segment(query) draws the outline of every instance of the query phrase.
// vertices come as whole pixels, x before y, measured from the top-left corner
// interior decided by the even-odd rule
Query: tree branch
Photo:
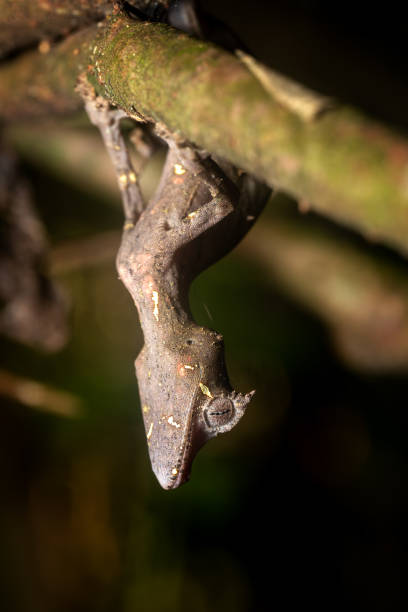
[[[69,38],[45,56],[31,54],[5,66],[0,72],[0,115],[7,119],[38,116],[54,112],[67,112],[79,107],[80,103],[74,92],[74,85],[78,74],[85,70],[98,92],[130,114],[141,113],[148,119],[163,123],[197,145],[228,160],[292,195],[315,210],[357,228],[367,237],[379,239],[407,253],[408,219],[408,142],[348,107],[334,108],[313,121],[305,121],[278,101],[236,57],[209,44],[189,37],[162,24],[140,23],[119,15],[110,19],[101,27],[94,26]]]
[[[83,409],[83,404],[80,398],[66,391],[55,388],[38,381],[18,376],[6,370],[0,369],[0,396],[6,397],[22,404],[29,408],[53,414],[64,417],[75,417],[79,416]]]
[[[0,58],[17,49],[32,45],[42,40],[52,40],[60,36],[65,36],[71,32],[104,18],[108,12],[112,11],[113,0],[0,0]]]

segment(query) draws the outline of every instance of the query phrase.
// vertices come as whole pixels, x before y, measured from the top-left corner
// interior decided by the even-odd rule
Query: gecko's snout
[[[173,490],[186,483],[190,478],[190,470],[178,470],[176,467],[171,470],[160,468],[160,467],[156,469],[153,465],[153,471],[161,487],[166,490]]]

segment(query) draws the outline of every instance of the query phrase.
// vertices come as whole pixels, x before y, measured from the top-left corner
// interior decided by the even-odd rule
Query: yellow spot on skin
[[[179,423],[175,422],[173,416],[171,415],[167,420],[168,423],[172,426],[178,428],[182,427],[181,426]]]
[[[147,436],[147,440],[149,440],[152,434],[154,424],[155,423],[151,422],[148,432],[146,438]]]
[[[213,396],[210,391],[208,387],[202,383],[200,381],[199,386],[203,394],[211,398],[213,398]]]
[[[178,474],[178,470],[177,468],[173,468],[171,474],[172,472],[172,475],[176,476]]]
[[[158,298],[158,293],[157,291],[153,291],[152,294],[152,300],[154,303],[154,307],[153,314],[157,322],[159,319],[158,306],[159,296]]]
[[[177,163],[177,164],[174,165],[174,173],[177,175],[181,175],[185,174],[186,170],[182,165]]]
[[[129,174],[129,178],[130,182],[135,183],[137,182],[137,178],[134,172],[130,172]]]
[[[41,54],[48,54],[51,48],[50,42],[48,40],[44,40],[40,42],[38,46],[38,49]]]
[[[119,176],[119,182],[121,186],[125,187],[127,185],[128,181],[128,176],[125,174],[123,174]]]
[[[194,211],[190,213],[186,216],[191,219],[195,217],[198,214],[196,213],[198,212]]]
[[[124,226],[124,230],[128,230],[133,228],[134,226],[134,224],[130,222],[126,222]]]
[[[144,413],[148,413],[150,409],[151,408],[147,405],[144,405],[143,407],[143,411]]]
[[[187,364],[179,364],[177,368],[178,374],[181,376],[185,376],[186,374],[186,370],[189,370],[194,371],[197,366],[195,364],[194,366]]]

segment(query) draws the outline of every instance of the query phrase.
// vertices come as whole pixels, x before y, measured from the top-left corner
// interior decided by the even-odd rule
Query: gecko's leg
[[[169,150],[177,158],[182,169],[188,170],[200,181],[206,185],[212,197],[215,198],[220,195],[234,201],[238,199],[238,194],[237,187],[224,171],[220,165],[206,152],[193,147],[184,141],[180,141],[166,130],[163,125],[156,129],[156,133],[167,143]]]
[[[103,98],[95,95],[93,88],[81,80],[77,89],[84,99],[85,107],[90,120],[100,131],[115,171],[119,188],[121,192],[126,224],[135,224],[144,208],[143,198],[137,181],[137,177],[128,153],[128,150],[120,129],[120,120],[127,117],[125,112],[119,109],[110,109],[109,102]]]
[[[233,211],[233,206],[230,200],[224,196],[218,195],[192,212],[182,219],[178,225],[170,231],[173,241],[174,248],[177,248],[193,240],[212,227],[216,225],[226,217]]]
[[[161,129],[159,133],[160,137],[167,142],[169,148],[168,157],[162,179],[162,189],[168,191],[174,180],[174,173],[179,175],[177,179],[181,182],[186,193],[190,191],[191,195],[187,202],[187,206],[181,206],[175,211],[177,220],[167,235],[175,249],[190,242],[217,224],[234,211],[235,204],[239,196],[237,188],[218,165],[209,156],[204,155],[185,143],[178,143],[174,137]],[[160,195],[157,199],[158,207],[161,201]],[[175,197],[174,202],[180,199]]]
[[[219,225],[218,238],[213,232],[211,248],[206,250],[207,258],[202,256],[202,266],[206,258],[209,264],[217,260],[234,247],[249,230],[265,206],[271,193],[271,189],[266,184],[247,173],[234,166],[228,161],[211,156],[207,152],[198,150],[172,136],[164,126],[160,126],[156,132],[168,145],[170,151],[177,156],[181,166],[196,175],[198,180],[205,184],[213,198],[213,203],[203,204],[203,210],[197,209],[187,214],[187,218],[195,217],[196,224],[191,224],[192,236],[196,237],[212,226],[215,226],[227,216],[226,222]],[[229,202],[231,206],[230,212],[226,214],[216,210],[213,204],[220,200],[225,203]],[[208,212],[213,218],[214,223],[204,224]]]

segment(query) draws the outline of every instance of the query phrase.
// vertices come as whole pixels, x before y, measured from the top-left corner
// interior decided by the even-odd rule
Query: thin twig
[[[76,396],[71,393],[54,388],[38,381],[19,376],[5,370],[0,370],[0,394],[33,409],[65,417],[74,417],[78,416],[82,408],[82,401]]]

